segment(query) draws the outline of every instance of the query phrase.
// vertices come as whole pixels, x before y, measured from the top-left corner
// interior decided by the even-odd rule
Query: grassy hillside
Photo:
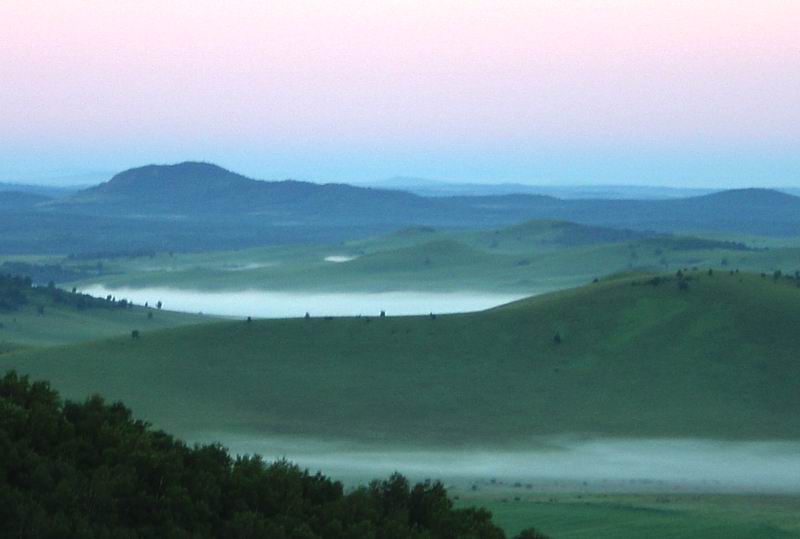
[[[23,279],[18,279],[18,286],[10,285],[15,279],[0,275],[0,354],[22,347],[64,344],[131,334],[132,330],[149,331],[208,321],[208,317],[167,311],[94,299],[60,290],[43,287],[31,288],[29,283]]]
[[[574,539],[590,537],[594,539],[638,539],[642,537],[667,537],[675,539],[750,539],[754,538],[787,539],[800,537],[800,498],[771,496],[670,494],[642,495],[568,493],[564,494],[537,494],[521,488],[498,487],[476,492],[451,490],[464,506],[478,504],[491,510],[495,521],[505,529],[508,534],[514,534],[535,521],[537,529],[551,537]]]
[[[691,272],[687,290],[680,290],[675,277],[624,276],[575,289],[529,299],[485,312],[442,316],[220,322],[162,331],[144,331],[138,340],[126,337],[52,349],[14,352],[0,356],[0,368],[12,368],[49,380],[67,396],[76,397],[95,392],[126,401],[139,415],[181,434],[227,431],[254,434],[275,433],[392,441],[396,443],[475,443],[488,445],[527,440],[532,434],[579,433],[619,436],[664,436],[744,439],[800,439],[800,363],[795,352],[800,348],[800,291],[794,279],[739,274]]]
[[[770,272],[778,269],[792,273],[800,267],[800,250],[795,243],[754,243],[758,238],[737,239],[730,237],[715,239],[654,234],[552,221],[531,221],[513,227],[475,231],[440,230],[427,227],[407,228],[389,235],[332,246],[294,246],[193,254],[163,253],[140,257],[124,257],[67,261],[65,267],[79,269],[99,262],[104,269],[104,275],[82,279],[84,283],[100,282],[109,286],[166,286],[195,289],[345,290],[366,291],[411,290],[460,291],[467,290],[530,294],[582,285],[602,275],[631,270],[675,271],[679,268],[697,266]],[[339,262],[331,262],[329,256],[338,256]]]

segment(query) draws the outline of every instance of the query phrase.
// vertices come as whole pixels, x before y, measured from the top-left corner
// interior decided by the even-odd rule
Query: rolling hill
[[[290,435],[386,441],[396,444],[470,444],[486,446],[529,442],[534,436],[563,434],[627,437],[694,437],[743,440],[800,438],[800,419],[795,412],[800,404],[800,365],[795,351],[800,348],[800,289],[795,278],[689,271],[683,287],[674,275],[631,274],[612,278],[583,287],[536,297],[483,312],[444,316],[314,319],[221,322],[159,331],[144,331],[139,339],[124,337],[69,346],[13,352],[0,356],[0,366],[49,380],[68,397],[82,397],[94,392],[127,402],[138,415],[184,436],[224,432],[252,435]]]
[[[680,268],[698,266],[772,273],[776,270],[793,272],[800,267],[800,251],[789,239],[783,243],[763,238],[744,238],[747,242],[636,231],[556,221],[528,221],[521,224],[484,230],[454,230],[429,227],[407,227],[390,234],[334,245],[281,246],[191,254],[155,254],[137,257],[91,259],[91,263],[102,263],[106,271],[102,276],[77,277],[72,281],[79,286],[98,283],[112,288],[161,286],[185,289],[226,290],[259,289],[293,291],[344,291],[367,292],[403,291],[496,292],[526,295],[581,285],[601,276],[622,271],[676,271]],[[66,269],[87,264],[68,260]]]
[[[57,288],[31,287],[29,281],[23,278],[6,276],[0,273],[0,354],[23,347],[64,344],[131,334],[132,330],[155,330],[208,321],[212,318],[133,305],[119,298],[110,301],[68,292]]]

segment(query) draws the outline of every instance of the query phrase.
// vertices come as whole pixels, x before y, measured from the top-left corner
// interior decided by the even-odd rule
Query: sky
[[[552,184],[624,184],[696,187],[800,186],[800,0],[692,0],[364,1],[0,0],[0,180],[67,182],[145,164],[206,160],[257,178],[365,182],[396,176],[421,177],[452,181]]]

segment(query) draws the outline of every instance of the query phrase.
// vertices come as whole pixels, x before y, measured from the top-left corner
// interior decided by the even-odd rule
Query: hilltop
[[[800,290],[794,277],[688,271],[687,276],[639,274],[623,275],[578,288],[532,298],[484,312],[442,316],[274,320],[225,322],[143,333],[139,340],[127,337],[65,347],[15,352],[0,357],[0,365],[49,380],[70,398],[97,392],[126,402],[142,417],[185,436],[222,431],[252,435],[279,434],[438,444],[479,444],[526,443],[532,436],[565,434],[630,437],[693,437],[731,439],[800,439],[800,420],[795,412],[800,404],[800,366],[795,355],[800,346]]]
[[[205,212],[214,215],[246,212],[269,219],[299,219],[309,222],[323,217],[316,212],[327,212],[326,217],[335,221],[347,212],[358,211],[362,217],[377,216],[379,211],[391,211],[391,205],[411,209],[415,203],[424,205],[424,199],[405,192],[355,187],[343,184],[318,184],[296,180],[266,181],[252,179],[210,163],[186,162],[172,165],[150,165],[127,170],[116,175],[106,182],[78,193],[63,203],[79,211],[93,211],[104,213],[124,206],[129,213],[172,214],[179,213],[191,215]]]

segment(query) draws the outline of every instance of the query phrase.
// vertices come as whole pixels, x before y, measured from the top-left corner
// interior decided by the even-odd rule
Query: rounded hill
[[[633,274],[571,290],[535,297],[483,312],[444,316],[266,320],[250,322],[236,321],[143,333],[139,339],[122,338],[69,347],[17,352],[0,357],[0,365],[47,379],[71,398],[98,392],[126,402],[150,421],[184,435],[224,430],[258,435],[281,434],[439,443],[497,444],[528,441],[534,436],[565,434],[634,437],[691,437],[744,439],[800,439],[800,364],[796,352],[800,347],[800,290],[794,277],[690,271],[684,276]]]

